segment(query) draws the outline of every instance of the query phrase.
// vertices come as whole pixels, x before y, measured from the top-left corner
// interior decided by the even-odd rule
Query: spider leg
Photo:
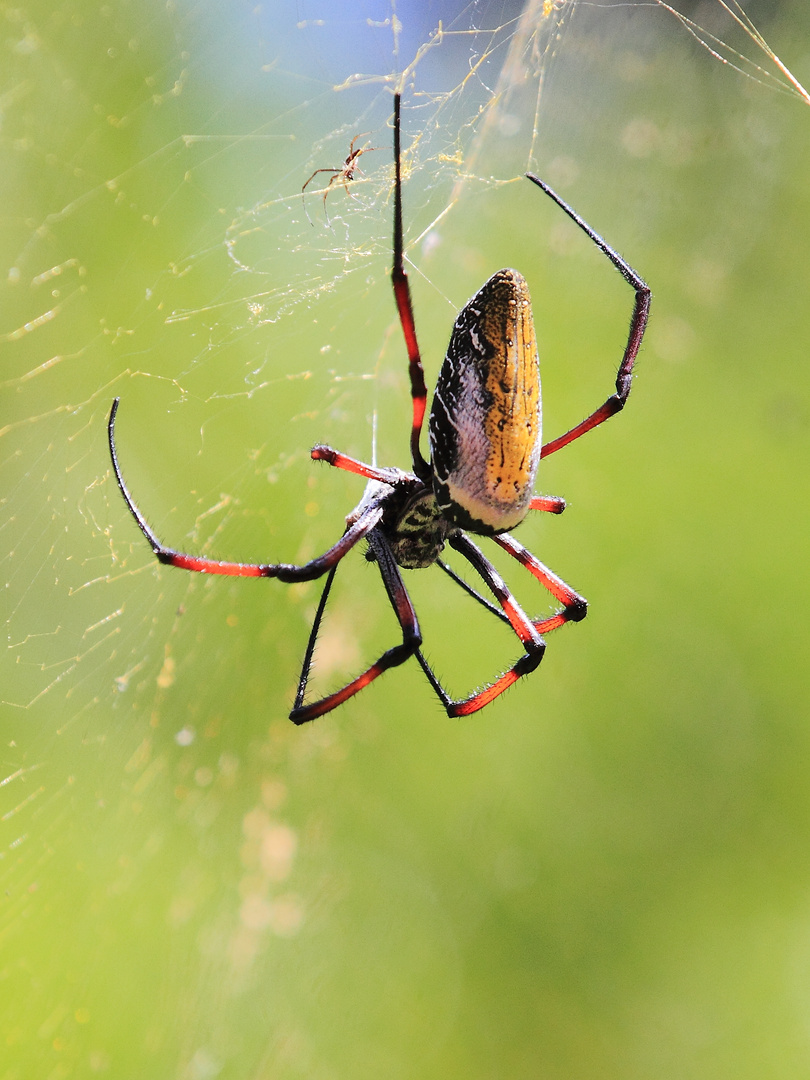
[[[447,564],[442,559],[437,559],[437,564],[459,586],[479,603],[502,621],[509,624],[509,619],[503,612],[479,593]],[[552,590],[557,597],[565,603],[585,602],[533,556],[526,549],[512,541],[526,555],[526,560],[520,559],[526,566],[531,559],[542,571],[543,576],[531,570],[544,584],[547,577],[554,580],[556,588],[567,590],[564,595]],[[565,500],[559,497],[549,496],[534,496],[529,507],[534,510],[550,512],[556,514],[562,513],[566,507]],[[555,622],[553,627],[535,621],[535,625],[541,633],[562,624]],[[501,545],[515,558],[520,557],[510,548],[503,544]],[[573,614],[567,618],[574,619]],[[497,543],[499,538],[495,537]]]
[[[542,660],[546,646],[537,626],[532,622],[519,605],[494,567],[475,544],[465,534],[459,533],[450,538],[448,543],[469,561],[493,593],[514,631],[524,646],[525,652],[508,671],[503,674],[490,685],[463,700],[453,700],[443,688],[422,655],[421,650],[417,650],[418,661],[449,716],[459,716],[468,715],[486,706],[522,676],[534,670]]]
[[[437,565],[464,591],[490,612],[508,625],[511,625],[510,620],[502,610],[493,604],[476,590],[449,565],[441,559],[436,559]]]
[[[524,546],[517,541],[509,534],[500,534],[492,538],[500,547],[519,562],[560,602],[564,605],[563,609],[550,618],[543,620],[533,620],[533,624],[539,633],[547,633],[570,621],[581,621],[587,615],[587,601],[542,563]]]
[[[358,156],[366,151],[362,148],[356,151],[354,149],[356,142],[360,139],[371,133],[369,132],[356,134],[351,141],[349,154],[345,160],[344,167],[348,167],[356,158]]]
[[[305,693],[313,660],[315,647],[327,602],[337,570],[337,564],[328,574],[311,629],[306,648],[293,711],[290,715],[290,719],[295,719],[293,713],[301,707]],[[294,722],[303,723],[310,716]]]
[[[230,576],[273,577],[288,582],[312,580],[319,577],[337,565],[356,543],[378,524],[384,511],[378,501],[371,501],[348,528],[338,542],[322,555],[302,565],[281,563],[277,564],[258,564],[220,561],[179,552],[164,545],[152,530],[135,503],[123,479],[118,460],[115,442],[115,421],[120,398],[113,401],[108,424],[109,446],[113,468],[118,486],[131,514],[161,563],[192,571]]]
[[[411,450],[414,472],[422,480],[429,481],[432,470],[422,455],[420,448],[420,437],[427,401],[427,390],[417,338],[410,290],[403,259],[403,235],[401,181],[400,93],[394,95],[394,156],[395,164],[393,260],[392,283],[397,307],[408,353],[413,411],[411,438]]]
[[[331,223],[328,214],[326,203],[328,195],[331,191],[332,187],[342,174],[342,170],[338,170],[333,173],[328,182],[324,190],[323,199],[323,207],[326,224],[331,230]]]
[[[313,460],[323,460],[334,467],[360,475],[364,477],[394,486],[406,475],[396,468],[380,468],[368,465],[341,453],[326,445],[317,445],[311,449],[311,456]]]
[[[302,195],[307,187],[316,176],[321,173],[330,173],[334,176],[339,176],[342,172],[342,168],[328,168],[324,167],[315,170],[302,187]]]
[[[534,496],[530,503],[530,510],[543,511],[558,514],[562,513],[566,509],[566,504],[564,499],[560,497],[548,496]]]
[[[631,389],[633,367],[639,351],[648,320],[652,293],[646,283],[627,262],[560,197],[543,180],[528,172],[527,177],[553,199],[576,224],[580,227],[609,259],[635,291],[635,301],[627,343],[616,377],[616,391],[597,409],[584,420],[566,433],[544,445],[541,451],[541,458],[546,457],[607,420],[623,408]]]
[[[368,534],[368,540],[377,562],[388,597],[402,629],[403,639],[401,644],[389,649],[364,672],[337,691],[307,706],[303,703],[316,640],[336,568],[329,575],[315,618],[307,649],[294,707],[289,717],[298,726],[332,710],[363,689],[390,668],[401,664],[418,651],[422,638],[416,614],[388,542],[378,529],[371,529]]]
[[[326,212],[326,196],[330,188],[336,177],[340,175],[342,171],[341,169],[324,168],[320,168],[315,170],[305,183],[301,189],[302,201],[306,215],[310,223],[314,228],[314,224],[309,216],[306,206],[306,202],[304,195],[306,188],[317,175],[321,173],[331,173],[332,175],[326,187],[324,195],[324,209],[327,225],[329,225],[328,215]]]
[[[354,182],[358,174],[359,175],[364,175],[358,166],[354,165],[347,171],[343,174],[344,178],[343,185],[347,195],[354,201],[360,203],[361,201],[349,188],[349,182]],[[358,155],[362,151],[357,151]]]

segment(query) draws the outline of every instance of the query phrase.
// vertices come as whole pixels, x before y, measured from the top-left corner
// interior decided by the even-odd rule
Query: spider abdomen
[[[429,421],[430,450],[434,472],[433,487],[442,515],[458,527],[480,534],[495,534],[513,529],[529,511],[541,447],[541,404],[538,354],[528,287],[520,272],[505,268],[491,277],[458,315],[437,383]]]

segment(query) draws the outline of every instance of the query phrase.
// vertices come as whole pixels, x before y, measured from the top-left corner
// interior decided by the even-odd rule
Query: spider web
[[[401,465],[402,425],[392,423],[406,381],[386,291],[391,227],[390,105],[392,88],[400,77],[406,93],[406,226],[414,289],[446,324],[487,270],[482,264],[458,282],[459,263],[474,264],[473,250],[447,258],[455,221],[481,205],[481,194],[504,188],[508,200],[523,169],[540,167],[554,184],[572,183],[582,171],[576,156],[553,149],[561,128],[583,125],[563,104],[542,109],[549,65],[575,18],[610,17],[617,5],[538,1],[498,23],[501,5],[469,4],[423,14],[384,3],[364,16],[331,17],[308,7],[297,23],[260,11],[226,27],[206,6],[142,19],[110,7],[97,34],[74,56],[55,44],[63,35],[87,38],[87,24],[62,8],[43,22],[21,7],[4,15],[16,62],[6,95],[6,145],[12,152],[13,212],[6,219],[5,422],[9,549],[9,671],[3,681],[6,703],[25,708],[108,653],[105,637],[119,635],[123,604],[103,602],[114,579],[153,573],[131,565],[110,523],[119,504],[105,467],[92,471],[111,396],[123,396],[120,436],[125,467],[163,536],[172,532],[172,510],[179,510],[189,545],[210,546],[235,518],[245,520],[254,559],[279,551],[279,512],[243,509],[250,477],[274,486],[289,469],[304,477],[312,442],[343,439],[343,449],[369,457],[375,416],[386,414],[385,452]],[[711,54],[757,80],[773,82],[806,101],[806,93],[737,6],[718,2],[725,32],[740,31],[776,64],[771,70],[683,12],[659,2]],[[338,182],[323,201],[324,173],[302,197],[300,182],[315,168],[338,167],[360,132],[361,159],[349,192]],[[667,138],[648,124],[631,120],[623,134],[626,152],[643,160]],[[174,454],[196,460],[192,486],[147,467]],[[48,578],[68,603],[42,605],[36,584]],[[39,474],[48,496],[32,514],[29,483]],[[296,559],[308,551],[309,520],[292,546]],[[430,340],[425,359],[432,377],[442,352]],[[554,70],[580,59],[583,49],[577,42]],[[127,684],[139,661],[121,668],[115,685]],[[556,225],[551,245],[576,244]],[[176,503],[189,486],[199,490],[196,500]],[[78,76],[78,56],[93,76]],[[59,543],[45,541],[58,522]],[[233,441],[234,420],[246,438]],[[67,556],[78,530],[78,552]],[[141,487],[141,466],[152,490]]]
[[[28,713],[65,694],[84,705],[60,710],[59,732],[71,727],[86,709],[173,683],[172,609],[207,583],[185,582],[155,621],[154,569],[128,527],[104,457],[104,419],[114,394],[122,397],[118,436],[126,474],[162,535],[179,531],[183,546],[219,551],[222,535],[247,558],[305,558],[340,528],[340,515],[319,530],[317,497],[305,498],[290,516],[275,492],[314,483],[307,448],[326,438],[363,457],[371,452],[373,413],[399,401],[405,384],[387,279],[391,239],[390,91],[400,77],[407,92],[409,244],[427,251],[474,158],[473,144],[490,121],[505,63],[520,38],[534,51],[534,88],[568,14],[549,6],[529,33],[519,14],[498,24],[485,4],[450,6],[441,21],[383,3],[362,16],[329,14],[311,6],[297,22],[260,10],[226,26],[214,7],[151,13],[149,19],[112,6],[92,35],[85,17],[66,8],[40,20],[22,8],[5,12],[16,65],[7,96],[6,146],[13,154],[14,213],[6,223],[4,439],[9,663],[2,683],[5,706]],[[337,184],[324,203],[318,183],[300,191],[311,170],[342,162],[352,138],[367,131],[350,192]],[[468,176],[482,188],[513,179],[515,172],[497,178]],[[450,312],[463,292],[443,299]]]
[[[650,169],[673,168],[696,152],[686,127],[664,129],[645,116],[641,98],[661,77],[661,51],[742,70],[741,101],[768,81],[806,102],[806,92],[734,5],[701,8],[700,21],[668,4],[504,3],[307,3],[238,9],[214,3],[88,7],[63,0],[47,9],[25,4],[2,10],[7,47],[3,89],[4,207],[2,490],[5,581],[3,883],[13,897],[0,932],[13,936],[36,905],[32,887],[43,874],[53,880],[87,849],[67,839],[74,816],[120,801],[129,864],[115,877],[110,844],[87,857],[111,889],[157,858],[144,840],[179,799],[191,834],[209,816],[237,814],[248,836],[238,861],[245,903],[227,941],[231,977],[243,979],[266,934],[293,937],[305,919],[304,884],[288,884],[301,836],[284,811],[291,762],[343,760],[346,740],[329,718],[296,737],[283,726],[318,588],[211,580],[158,569],[125,512],[108,467],[105,422],[113,396],[122,397],[117,431],[123,471],[140,506],[162,539],[180,549],[254,561],[305,561],[332,543],[360,493],[356,479],[310,465],[309,446],[325,441],[355,456],[407,468],[408,385],[388,276],[391,258],[391,92],[403,85],[406,246],[428,381],[433,384],[454,313],[494,268],[550,255],[569,260],[573,274],[603,292],[582,320],[585,353],[595,352],[591,320],[608,319],[607,338],[620,341],[630,301],[567,224],[540,214],[520,175],[533,168],[588,206],[589,219],[619,222],[622,249],[638,249],[646,226],[667,228],[667,208],[646,190]],[[365,594],[381,592],[373,570],[359,561],[347,570],[318,654],[321,676],[332,685],[397,632]],[[595,404],[611,384],[609,364],[584,385],[569,388],[571,367],[546,374],[548,424],[561,430]],[[688,357],[694,337],[686,317],[664,317],[649,347],[665,361]],[[730,268],[709,240],[695,262],[707,283]],[[741,231],[745,208],[716,198],[725,229]],[[345,189],[338,174],[354,138],[363,152]],[[614,187],[589,174],[594,159],[624,178]],[[487,670],[488,645],[471,644],[469,669]],[[214,885],[191,883],[182,895],[192,907]],[[419,581],[414,596],[430,612],[433,586]],[[547,330],[548,352],[560,354],[563,331]],[[379,722],[371,704],[358,714],[371,732]],[[541,293],[554,287],[550,272],[535,270]],[[562,474],[549,468],[548,491]]]

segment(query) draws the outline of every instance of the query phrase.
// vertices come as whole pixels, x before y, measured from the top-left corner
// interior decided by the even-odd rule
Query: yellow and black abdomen
[[[458,315],[437,384],[430,415],[429,428],[434,490],[442,515],[457,526],[478,534],[490,535],[514,529],[528,513],[541,449],[541,404],[539,362],[528,287],[521,273],[505,268],[491,277]]]

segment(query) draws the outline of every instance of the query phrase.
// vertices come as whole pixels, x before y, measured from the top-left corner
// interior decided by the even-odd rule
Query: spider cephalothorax
[[[587,603],[510,534],[531,510],[559,513],[566,507],[562,498],[532,494],[540,460],[588,432],[622,409],[630,392],[633,368],[648,319],[651,292],[640,276],[540,178],[527,174],[591,238],[636,292],[628,340],[617,373],[615,392],[582,422],[549,443],[542,444],[539,366],[529,291],[525,279],[516,270],[504,269],[493,275],[458,314],[437,383],[429,420],[430,458],[422,457],[420,443],[427,393],[404,262],[401,191],[400,94],[394,97],[394,256],[391,282],[408,353],[413,413],[410,444],[413,472],[368,465],[326,446],[313,447],[311,458],[368,478],[363,498],[347,518],[343,536],[325,554],[303,565],[224,562],[178,552],[163,545],[138,509],[122,478],[115,445],[116,398],[108,421],[109,445],[116,481],[132,515],[161,563],[199,572],[235,576],[275,577],[287,582],[327,577],[310,634],[291,718],[300,724],[334,709],[389,669],[414,655],[450,716],[466,715],[484,707],[522,676],[537,668],[546,649],[543,635],[586,614]],[[461,700],[450,698],[421,653],[421,629],[400,571],[426,568],[435,563],[478,602],[511,627],[525,648],[522,656],[490,685]],[[367,558],[377,563],[388,596],[402,630],[402,643],[385,651],[373,665],[342,688],[312,703],[304,702],[316,641],[334,576],[342,558],[364,537],[368,544]],[[532,619],[523,611],[500,576],[467,533],[488,537],[529,571],[560,603],[559,611],[544,619]],[[495,605],[474,589],[440,558],[446,544],[470,564],[494,597]],[[354,150],[354,139],[343,170],[328,170],[345,179],[362,150]]]
[[[432,490],[417,480],[420,486],[411,493],[401,508],[397,508],[389,531],[385,531],[397,564],[404,569],[426,568],[436,562],[444,547],[448,536],[455,528],[442,514]]]

